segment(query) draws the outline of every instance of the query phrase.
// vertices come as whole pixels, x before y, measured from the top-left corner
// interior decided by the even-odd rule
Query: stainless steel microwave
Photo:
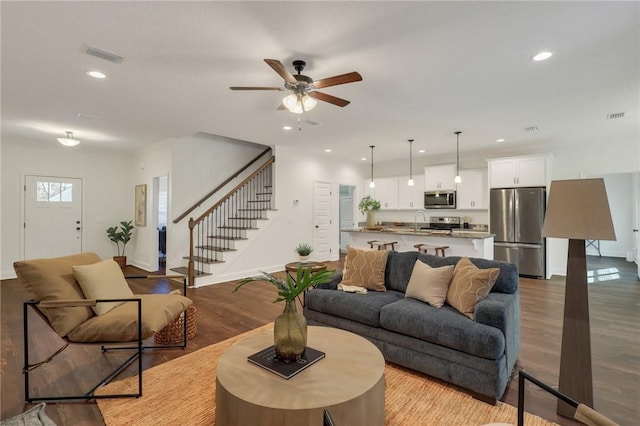
[[[424,209],[456,209],[456,191],[426,191],[424,194]]]

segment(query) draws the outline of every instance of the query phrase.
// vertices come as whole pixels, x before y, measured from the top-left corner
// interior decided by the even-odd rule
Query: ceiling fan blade
[[[350,102],[350,101],[343,99],[321,92],[316,91],[312,91],[308,93],[310,97],[342,107],[347,106]]]
[[[276,71],[286,82],[293,83],[297,83],[297,81],[294,77],[286,68],[280,61],[273,59],[264,59],[264,61]]]
[[[362,76],[357,72],[348,73],[315,81],[313,84],[317,89],[343,84],[360,81],[362,80]]]
[[[251,87],[235,86],[231,86],[233,87],[228,87],[232,90],[265,90],[282,91],[285,89],[281,87]]]

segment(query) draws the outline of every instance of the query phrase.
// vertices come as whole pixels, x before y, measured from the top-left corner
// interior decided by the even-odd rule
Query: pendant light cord
[[[370,146],[371,150],[371,182],[373,182],[373,150],[375,146]]]

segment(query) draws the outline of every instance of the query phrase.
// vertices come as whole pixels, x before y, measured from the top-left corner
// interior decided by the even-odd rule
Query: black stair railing
[[[188,280],[190,286],[195,285],[195,279],[198,272],[204,270],[206,264],[221,263],[225,252],[235,251],[237,242],[247,238],[247,231],[257,228],[258,221],[266,219],[266,211],[272,208],[272,187],[273,165],[276,157],[271,157],[266,162],[196,219],[190,218],[189,223],[189,233]]]

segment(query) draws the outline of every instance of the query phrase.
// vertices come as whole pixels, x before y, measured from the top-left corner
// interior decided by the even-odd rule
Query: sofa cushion
[[[352,247],[348,247],[342,284],[353,286],[359,286],[370,290],[379,291],[386,291],[385,284],[385,273],[388,252],[385,250],[376,250],[360,249]]]
[[[87,299],[115,299],[132,298],[133,294],[125,278],[119,265],[113,259],[108,259],[89,265],[76,265],[72,267],[75,277]],[[92,307],[96,315],[102,315],[124,302],[101,302]]]
[[[405,297],[410,297],[428,303],[437,308],[442,307],[445,302],[454,267],[453,265],[448,265],[437,268],[433,268],[417,259],[414,266],[413,271],[406,290]]]
[[[78,326],[68,334],[68,340],[75,342],[126,342],[136,340],[138,331],[137,320],[137,302],[126,302],[99,316],[95,316]],[[176,294],[145,294],[133,296],[141,299],[142,313],[142,339],[151,337],[175,319],[191,305],[192,301],[186,297]]]
[[[316,311],[326,314],[354,321],[374,327],[380,327],[380,308],[403,298],[404,294],[396,291],[378,292],[370,292],[364,295],[333,290],[314,288],[306,293],[305,298],[305,309]]]
[[[454,309],[446,305],[439,309],[411,298],[405,298],[382,307],[380,314],[380,324],[385,329],[469,354],[489,359],[498,359],[505,352],[505,339],[503,333],[496,328],[475,322],[462,315]]]
[[[418,257],[418,252],[400,252],[392,251],[388,253],[387,266],[385,272],[385,284],[387,288],[396,291],[405,292],[416,260]]]
[[[64,300],[81,300],[85,297],[74,276],[72,266],[92,264],[102,260],[94,253],[86,253],[61,257],[20,261],[14,262],[14,268],[19,279],[33,295],[37,301]],[[90,307],[65,307],[61,308],[41,308],[42,312],[56,332],[63,337],[80,324],[95,315]]]
[[[473,264],[469,258],[465,257],[459,260],[453,272],[452,280],[446,298],[447,303],[465,315],[472,319],[475,305],[479,301],[485,298],[491,290],[500,272],[499,268],[480,269]]]

